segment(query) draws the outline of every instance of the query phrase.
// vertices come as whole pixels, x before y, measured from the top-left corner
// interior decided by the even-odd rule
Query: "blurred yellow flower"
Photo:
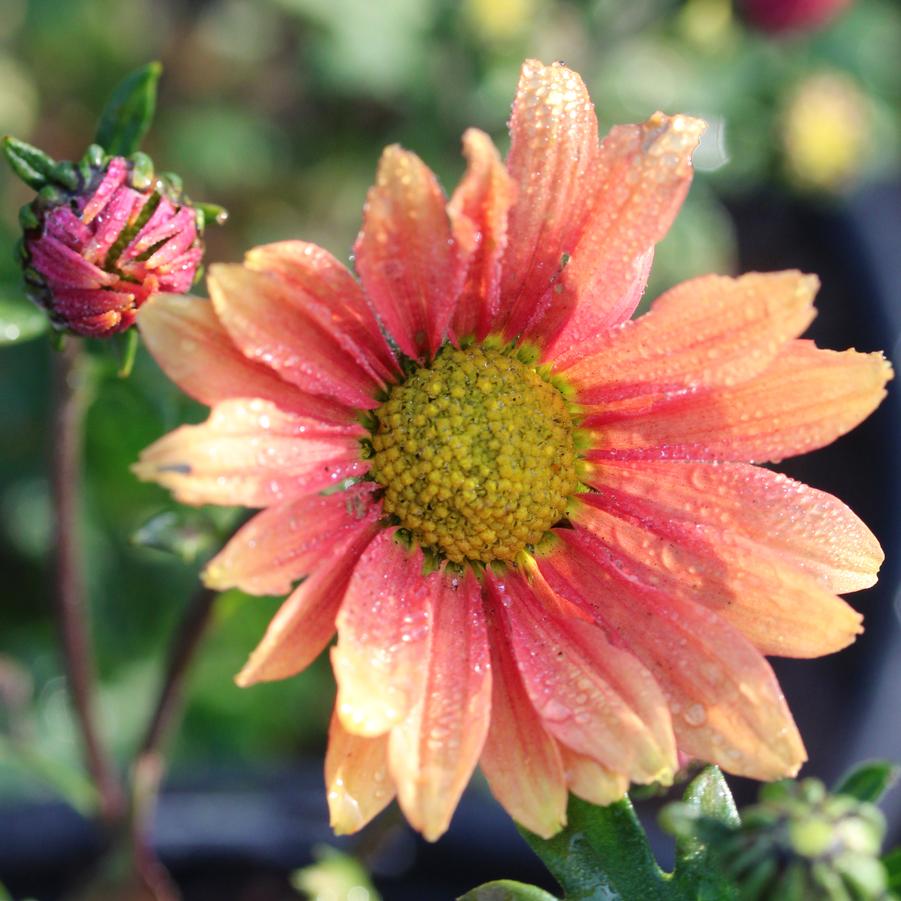
[[[781,136],[788,176],[798,185],[807,189],[836,191],[854,180],[865,164],[872,123],[867,97],[852,79],[838,72],[819,72],[802,81],[789,101],[783,119]]]
[[[475,33],[485,42],[501,42],[509,40],[520,34],[531,20],[537,8],[537,0],[464,0],[463,13],[466,20]]]

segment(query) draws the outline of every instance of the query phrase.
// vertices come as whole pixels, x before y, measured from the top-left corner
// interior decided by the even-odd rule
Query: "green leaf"
[[[155,112],[158,81],[162,72],[162,65],[158,62],[151,62],[128,75],[113,92],[102,113],[94,141],[103,147],[109,155],[127,156],[138,150],[141,142],[150,126]]]
[[[688,786],[680,804],[671,805],[661,812],[661,825],[676,836],[676,865],[673,879],[692,898],[717,900],[737,897],[734,885],[720,870],[711,859],[705,840],[716,829],[728,830],[737,827],[740,821],[731,792],[719,768],[708,765]]]
[[[569,802],[567,827],[551,839],[542,839],[519,826],[521,834],[547,867],[564,890],[567,901],[631,901],[636,898],[645,901],[667,901],[683,897],[660,869],[652,854],[644,832],[627,797],[606,807],[593,805],[573,796]]]
[[[89,816],[96,807],[97,799],[95,788],[86,775],[62,762],[45,756],[32,746],[18,742],[0,734],[0,762],[8,762],[53,788],[75,809],[85,816]]]
[[[458,899],[458,901],[560,901],[556,897],[535,886],[511,880],[497,880],[474,888]]]
[[[896,895],[901,896],[901,846],[885,854],[882,859],[882,863],[885,869],[887,877],[887,886],[888,890]]]
[[[876,803],[895,782],[899,774],[899,768],[888,761],[871,761],[859,765],[844,776],[833,790],[835,794],[848,795],[862,802]]]
[[[0,298],[0,346],[4,346],[22,343],[39,337],[48,331],[50,324],[46,314],[37,307],[24,299],[16,300],[9,298]]]
[[[53,176],[56,165],[55,161],[42,151],[31,145],[7,135],[3,140],[3,151],[11,167],[21,180],[30,187],[37,191],[53,180]]]
[[[689,784],[683,796],[683,802],[689,805],[703,815],[716,820],[728,827],[737,827],[741,822],[730,790],[719,768],[715,766],[707,766]]]

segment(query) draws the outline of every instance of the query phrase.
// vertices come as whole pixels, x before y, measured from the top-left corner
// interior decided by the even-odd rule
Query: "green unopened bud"
[[[885,829],[884,820],[877,807],[845,795],[829,795],[820,781],[808,779],[800,782],[782,782],[766,786],[761,790],[759,803],[742,811],[742,824],[734,829],[711,832],[706,836],[712,856],[736,885],[742,901],[804,901],[811,898],[836,899],[852,898],[869,901],[887,898],[886,875],[878,856]]]

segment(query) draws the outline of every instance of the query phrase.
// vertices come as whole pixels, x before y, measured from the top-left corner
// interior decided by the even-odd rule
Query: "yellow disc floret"
[[[393,387],[387,400],[375,411],[377,422],[373,435],[372,475],[385,489],[384,506],[419,545],[457,563],[511,561],[528,545],[535,545],[564,513],[568,497],[577,487],[572,421],[564,396],[537,371],[503,350],[481,346],[459,349],[447,345],[430,366],[418,369],[403,384]]]

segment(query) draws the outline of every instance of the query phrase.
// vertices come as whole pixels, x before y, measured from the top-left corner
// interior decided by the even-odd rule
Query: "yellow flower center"
[[[417,369],[404,383],[393,387],[387,400],[375,411],[377,422],[373,435],[372,475],[385,489],[384,506],[419,545],[457,563],[512,561],[525,547],[538,543],[550,527],[563,516],[568,497],[577,487],[572,419],[562,394],[537,371],[506,351],[482,346],[460,349],[447,345],[430,366]]]

